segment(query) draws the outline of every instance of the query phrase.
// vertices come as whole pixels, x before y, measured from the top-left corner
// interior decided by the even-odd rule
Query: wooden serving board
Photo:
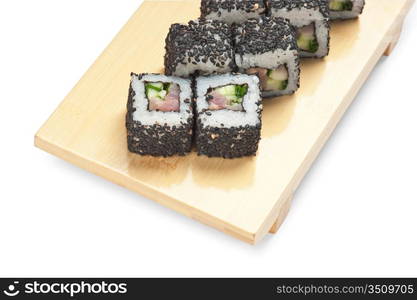
[[[126,139],[125,118],[130,72],[163,72],[164,39],[172,22],[186,22],[199,16],[199,0],[162,1],[145,1],[116,37],[37,133],[35,139],[36,146],[96,174],[145,196],[192,218],[249,243],[256,244],[269,232],[276,232],[289,210],[293,193],[347,108],[381,56],[391,52],[399,37],[403,21],[414,0],[368,0],[364,13],[360,19],[333,23],[331,31],[331,55],[322,60],[303,60],[302,65],[301,88],[295,95],[264,101],[262,140],[256,157],[230,160],[200,157],[193,153],[185,157],[160,158],[142,157],[128,152]],[[344,80],[338,80],[342,73]]]

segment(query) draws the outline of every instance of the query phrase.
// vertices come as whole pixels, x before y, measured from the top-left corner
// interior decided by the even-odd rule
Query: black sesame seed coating
[[[201,17],[206,17],[212,13],[218,13],[220,16],[223,11],[227,10],[228,12],[235,11],[244,11],[248,13],[257,11],[261,14],[265,11],[266,7],[264,0],[244,0],[246,1],[238,0],[201,0],[201,4],[200,9],[201,13]]]
[[[268,17],[263,16],[259,20],[251,19],[239,25],[233,25],[233,31],[235,46],[235,53],[242,55],[250,53],[251,54],[260,54],[279,49],[286,50],[298,50],[297,45],[294,28],[291,25],[288,20],[282,18]]]
[[[176,155],[184,156],[191,151],[192,143],[192,130],[194,121],[192,114],[187,120],[187,121],[178,126],[179,125],[170,126],[166,124],[144,125],[141,122],[133,120],[133,114],[136,109],[133,106],[135,92],[132,87],[130,84],[127,106],[126,122],[128,151],[142,155],[149,155],[159,157],[166,157]],[[186,99],[185,102],[190,102],[190,111],[192,110],[191,99]],[[143,74],[137,75],[140,80],[147,74]]]
[[[173,128],[166,125],[155,125],[151,126],[147,125],[140,125],[136,122],[131,123],[127,122],[127,130],[128,148],[130,152],[142,155],[149,155],[157,157],[167,157],[177,155],[184,156],[191,151],[192,141],[192,123],[187,126],[177,126]]]
[[[190,21],[187,25],[175,23],[171,25],[170,29],[165,41],[165,45],[166,53],[164,58],[165,72],[166,75],[175,75],[177,67],[181,64],[186,65],[193,64],[197,66],[207,64],[209,60],[213,65],[218,66],[214,73],[226,73],[232,71],[236,68],[234,62],[234,53],[231,27],[227,24],[223,22],[215,20],[209,20],[199,19],[195,21]],[[190,76],[195,74],[187,74]]]
[[[324,18],[329,18],[329,9],[328,0],[266,0],[266,3],[269,10],[269,12],[271,8],[276,9],[285,9],[289,10],[302,8],[311,9],[315,9],[319,8],[319,9],[322,14]]]
[[[196,138],[197,155],[205,155],[209,157],[237,158],[247,156],[252,156],[256,155],[260,139],[261,125],[253,126],[245,126],[226,128],[219,128],[203,127],[201,123],[197,121]]]

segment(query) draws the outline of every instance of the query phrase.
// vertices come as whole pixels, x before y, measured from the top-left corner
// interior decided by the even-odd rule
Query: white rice
[[[207,77],[197,77],[196,82],[197,100],[196,98],[197,114],[209,108],[209,104],[206,98],[207,91],[211,88],[219,87],[231,84],[241,85],[248,84],[248,90],[243,99],[243,105],[244,111],[233,111],[228,109],[216,110],[210,110],[211,116],[204,113],[200,114],[199,117],[204,127],[221,127],[221,124],[224,124],[224,128],[236,127],[248,125],[251,126],[257,126],[260,122],[260,111],[263,107],[258,105],[258,102],[261,101],[259,86],[259,78],[255,75],[224,74]]]
[[[181,63],[178,64],[174,73],[175,76],[183,77],[187,77],[194,73],[198,70],[199,75],[208,75],[214,73],[226,73],[232,71],[229,65],[231,61],[229,58],[224,65],[219,67],[214,64],[209,60],[205,63],[201,62],[201,61],[195,64],[192,63],[195,62],[195,57],[191,58],[191,62],[188,62],[189,57],[187,54],[183,60],[187,62],[185,64]]]
[[[298,85],[300,74],[298,59],[298,50],[291,50],[289,45],[287,50],[279,49],[276,50],[254,55],[255,54],[248,54],[240,55],[236,54],[235,60],[240,72],[244,72],[245,69],[256,67],[268,69],[277,69],[279,66],[286,65],[288,72],[289,76],[288,81],[288,85],[286,89],[281,91],[271,91],[269,94],[266,90],[262,94],[267,97],[270,95],[274,95],[276,96],[290,94],[298,89]]]
[[[192,113],[190,109],[190,103],[186,103],[183,101],[187,99],[192,100],[191,80],[184,79],[180,78],[154,74],[148,74],[139,79],[138,75],[132,75],[131,81],[131,85],[135,93],[133,100],[133,107],[136,109],[133,113],[133,120],[140,122],[144,125],[162,125],[166,123],[168,126],[180,125],[187,122]],[[149,102],[145,94],[145,82],[170,82],[178,84],[180,88],[180,112],[148,111]]]

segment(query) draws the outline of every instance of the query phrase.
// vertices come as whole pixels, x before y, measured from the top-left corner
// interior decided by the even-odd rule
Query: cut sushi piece
[[[213,20],[204,20],[200,19],[195,21],[190,21],[188,25],[178,24],[171,25],[168,35],[166,39],[165,70],[166,75],[171,75],[183,77],[188,77],[194,75],[207,75],[217,73],[226,73],[235,70],[234,57],[234,52],[232,38],[232,32],[230,26],[224,22]]]
[[[258,18],[265,13],[266,9],[265,4],[263,0],[248,0],[244,1],[240,0],[201,0],[201,17],[207,19],[220,20],[230,24],[235,23],[241,23],[251,18]]]
[[[240,73],[255,74],[259,76],[261,84],[263,97],[274,97],[293,93],[299,88],[300,72],[299,55],[295,35],[293,28],[289,22],[282,18],[267,17],[263,16],[258,20],[252,19],[238,25],[235,25],[233,30],[235,45],[235,61]]]
[[[330,14],[330,19],[334,20],[335,19],[348,19],[357,18],[362,12],[365,4],[365,0],[328,0],[329,2]]]
[[[195,135],[197,151],[199,155],[205,155],[211,157],[236,158],[246,156],[251,156],[256,155],[260,138],[262,106],[259,83],[259,79],[256,75],[234,74],[225,74],[207,77],[203,76],[196,78],[195,88],[196,102],[196,130]],[[213,92],[217,93],[225,98],[225,95],[232,97],[231,106],[223,103],[229,100],[222,99],[219,106],[216,101],[213,108]],[[238,105],[240,109],[234,109],[233,105]]]
[[[300,57],[308,57],[321,58],[327,56],[329,52],[329,41],[330,37],[329,32],[329,0],[266,0],[270,16],[280,17],[288,19],[292,25],[296,28],[297,44],[300,50]]]
[[[176,155],[184,155],[191,151],[192,140],[193,114],[191,101],[192,97],[191,81],[186,79],[155,74],[141,74],[137,75],[132,73],[127,108],[126,123],[128,147],[129,151],[142,155],[161,156],[165,157]]]

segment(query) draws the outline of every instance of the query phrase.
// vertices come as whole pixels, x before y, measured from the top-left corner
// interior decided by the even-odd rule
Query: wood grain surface
[[[164,39],[171,23],[188,21],[199,16],[199,1],[145,1],[124,27],[37,133],[35,139],[36,146],[91,172],[134,191],[192,218],[249,243],[256,244],[270,231],[275,233],[288,212],[293,193],[347,108],[381,56],[390,53],[399,37],[403,20],[414,0],[368,0],[364,13],[359,19],[333,23],[331,31],[331,48],[329,57],[321,60],[304,60],[302,64],[301,89],[294,95],[264,101],[262,140],[256,157],[230,160],[200,157],[193,153],[185,157],[159,158],[142,157],[127,152],[125,118],[130,72],[163,72]],[[149,228],[137,228],[138,235]]]

